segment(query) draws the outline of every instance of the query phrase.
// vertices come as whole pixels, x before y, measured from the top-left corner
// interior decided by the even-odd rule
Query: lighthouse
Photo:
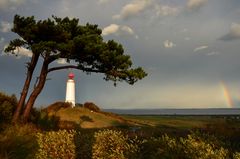
[[[66,98],[65,102],[71,103],[73,108],[74,106],[75,108],[75,86],[74,75],[71,71],[71,73],[69,73],[67,82],[66,87]]]

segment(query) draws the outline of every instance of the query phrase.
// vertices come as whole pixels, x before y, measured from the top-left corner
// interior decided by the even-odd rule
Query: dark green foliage
[[[77,103],[76,102],[75,107],[83,107],[83,104],[79,103]]]
[[[79,19],[73,18],[74,19],[67,18],[60,18],[53,16],[51,19],[36,21],[34,17],[22,17],[17,14],[14,18],[14,26],[12,31],[18,34],[21,38],[12,40],[9,45],[5,50],[5,52],[10,52],[15,54],[14,50],[18,47],[24,47],[31,50],[35,54],[41,54],[42,57],[50,63],[60,58],[66,58],[68,62],[72,60],[76,62],[77,65],[70,67],[73,68],[78,69],[88,73],[92,72],[105,74],[105,80],[111,80],[115,83],[118,81],[125,81],[131,84],[133,84],[147,75],[141,67],[132,70],[132,62],[129,55],[124,55],[124,50],[122,45],[112,40],[104,41],[101,34],[102,32],[100,28],[96,25],[89,24],[83,25],[79,25]],[[65,69],[65,67],[57,67],[49,69],[49,72],[61,69]]]
[[[40,111],[40,113],[35,123],[36,123],[37,126],[46,131],[52,130],[56,130],[60,127],[58,125],[59,123],[59,117],[53,116],[54,115],[50,116],[46,113],[48,112],[42,111]]]
[[[67,108],[72,107],[70,103],[62,102],[56,102],[52,104],[47,107],[48,108],[42,109],[48,113],[52,113],[56,112],[62,108]]]
[[[26,98],[33,73],[40,57],[43,59],[42,68],[39,75],[39,81],[37,81],[33,90],[27,102],[23,112],[23,121],[27,122],[30,116],[30,113],[36,99],[44,87],[48,73],[53,71],[72,68],[80,70],[89,74],[93,72],[96,73],[100,73],[104,74],[104,78],[106,81],[110,80],[114,82],[114,86],[119,81],[125,81],[130,84],[133,84],[147,75],[141,67],[132,68],[132,62],[129,55],[124,55],[124,50],[122,45],[112,40],[104,41],[101,34],[102,32],[100,28],[96,25],[89,24],[83,25],[79,25],[79,19],[73,18],[74,19],[64,18],[60,18],[53,16],[52,19],[42,20],[36,21],[34,17],[22,17],[15,14],[12,31],[20,36],[19,38],[11,41],[4,51],[16,54],[16,50],[21,47],[31,50],[33,54],[31,58],[31,62],[27,63],[27,76],[16,112],[14,116],[14,122],[17,122]],[[50,64],[60,58],[66,58],[69,65],[68,65],[49,68]],[[69,64],[72,60],[74,63]]]
[[[34,154],[35,154],[38,148],[37,142],[36,141],[35,134],[37,130],[34,125],[13,125],[15,126],[10,126],[6,128],[3,132],[0,133],[0,158],[3,159],[30,159],[34,158]]]
[[[100,112],[100,108],[95,104],[91,102],[87,102],[85,103],[84,103],[83,107],[93,111],[96,112]]]
[[[75,138],[74,142],[75,140],[76,150],[76,158],[79,159],[88,159],[92,158],[92,147],[95,140],[94,137],[95,130],[87,129],[83,130],[85,129],[80,129],[76,135],[75,134]]]
[[[10,123],[11,120],[15,109],[17,104],[17,99],[15,95],[9,96],[4,94],[0,92],[0,125],[4,123]]]

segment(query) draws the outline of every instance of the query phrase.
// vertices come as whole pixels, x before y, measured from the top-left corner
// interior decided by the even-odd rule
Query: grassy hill
[[[100,128],[115,127],[122,126],[135,125],[135,123],[130,120],[127,120],[115,114],[106,112],[98,111],[94,111],[84,107],[76,107],[72,108],[65,103],[60,102],[56,102],[43,110],[48,113],[49,118],[54,118],[59,121],[58,123],[60,128],[72,127],[73,126],[78,126],[82,128]]]

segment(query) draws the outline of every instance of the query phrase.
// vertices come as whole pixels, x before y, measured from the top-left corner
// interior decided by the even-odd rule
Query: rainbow
[[[226,84],[225,85],[224,81],[220,81],[220,85],[222,89],[224,97],[226,101],[227,106],[231,108],[233,108],[234,105],[229,91]]]

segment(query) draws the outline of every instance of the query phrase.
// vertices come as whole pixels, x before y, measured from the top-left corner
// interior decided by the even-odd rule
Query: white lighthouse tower
[[[67,82],[66,87],[66,98],[65,102],[72,103],[72,107],[75,107],[75,82],[73,78],[74,78],[74,74],[72,72],[70,73],[69,73]]]

